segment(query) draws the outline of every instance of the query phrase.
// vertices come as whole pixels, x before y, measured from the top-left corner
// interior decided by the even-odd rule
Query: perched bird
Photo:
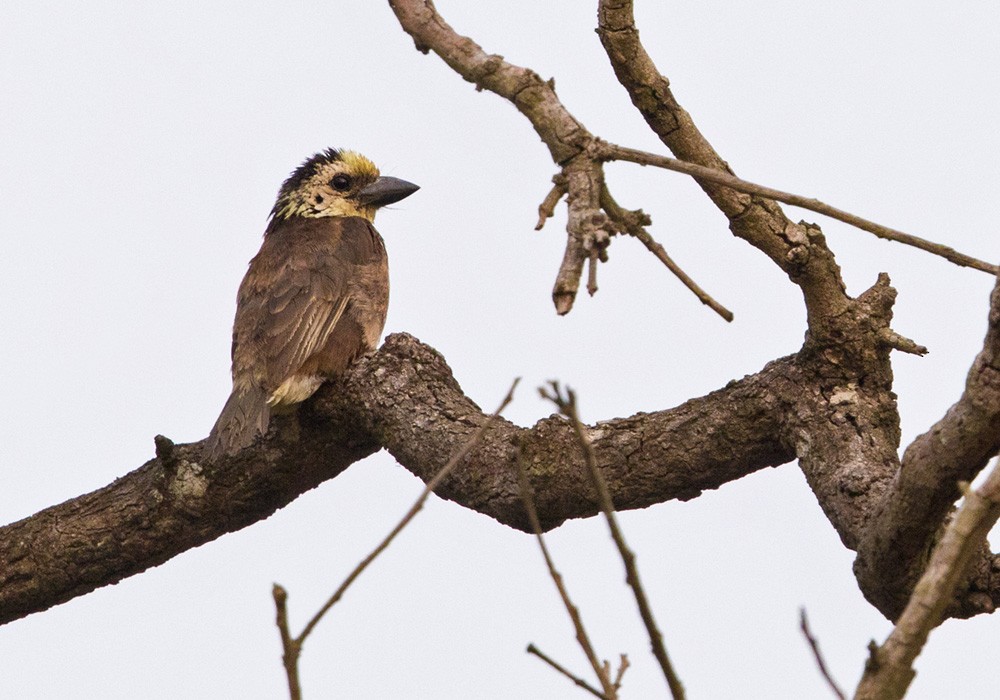
[[[326,378],[340,373],[358,356],[376,348],[386,317],[389,289],[387,258],[382,238],[372,224],[376,210],[415,193],[419,186],[397,178],[383,176],[369,159],[352,151],[329,149],[310,157],[288,177],[281,187],[265,232],[261,249],[253,259],[239,289],[232,344],[232,392],[211,432],[206,454],[209,459],[238,452],[267,431],[271,413],[283,411],[309,398]]]

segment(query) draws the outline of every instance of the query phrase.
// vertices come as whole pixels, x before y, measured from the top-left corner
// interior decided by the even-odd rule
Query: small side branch
[[[598,468],[593,446],[585,428],[577,413],[575,393],[568,388],[564,397],[557,382],[551,382],[551,392],[540,389],[541,395],[553,402],[572,423],[580,445],[583,450],[589,473],[614,541],[618,549],[626,570],[626,581],[632,589],[641,617],[649,635],[652,651],[661,668],[674,700],[682,700],[685,696],[684,688],[673,668],[666,651],[662,635],[657,625],[639,576],[634,552],[628,547],[614,513],[614,507],[607,484]]]
[[[545,541],[534,500],[533,493],[526,472],[523,459],[519,453],[518,466],[518,475],[521,497],[530,523],[538,542],[549,573],[557,589],[564,606],[572,621],[578,643],[603,688],[603,692],[598,691],[555,662],[539,652],[533,644],[529,645],[528,652],[536,655],[561,673],[599,697],[609,700],[617,698],[617,688],[610,678],[607,663],[601,663],[595,651],[584,626],[579,610],[570,598],[561,574],[556,568]]]
[[[994,275],[998,274],[998,266],[959,252],[950,247],[927,240],[868,220],[827,204],[817,199],[794,194],[746,181],[723,171],[668,157],[600,141],[596,148],[606,160],[621,160],[643,165],[648,165],[686,174],[699,181],[706,181],[725,186],[737,191],[759,196],[814,211],[873,234],[880,238],[897,242],[920,249],[943,258],[956,265],[969,267]]]
[[[553,181],[554,185],[538,208],[539,216],[535,229],[537,231],[542,229],[547,219],[554,216],[555,208],[561,199],[566,195],[567,191],[566,179],[561,173],[553,176]]]
[[[536,656],[555,670],[572,681],[576,685],[582,688],[598,698],[606,699],[606,696],[602,692],[574,674],[544,653],[533,644],[529,644],[526,650],[528,653]]]
[[[836,697],[840,700],[846,700],[846,696],[833,678],[828,669],[821,653],[817,639],[815,638],[810,629],[805,608],[800,608],[800,628],[808,643],[813,654],[815,660],[822,675]]]
[[[283,650],[282,659],[289,689],[290,700],[301,700],[301,689],[298,672],[298,660],[301,650],[301,645],[290,635],[287,612],[287,591],[278,584],[273,584],[272,593],[276,608],[276,623],[278,627]]]
[[[648,232],[645,227],[650,223],[649,217],[641,210],[630,211],[622,208],[614,199],[605,184],[601,193],[601,206],[615,224],[627,233],[640,241],[704,304],[708,306],[728,322],[732,322],[734,317],[733,313],[714,299],[677,265],[662,246]]]

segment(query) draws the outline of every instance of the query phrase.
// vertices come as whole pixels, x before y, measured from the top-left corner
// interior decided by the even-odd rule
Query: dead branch
[[[601,206],[615,224],[623,231],[639,240],[652,253],[704,304],[708,306],[729,323],[734,319],[733,313],[714,299],[705,291],[673,261],[661,244],[659,244],[645,228],[651,223],[650,218],[641,209],[632,211],[622,208],[615,200],[605,185],[601,193]]]
[[[458,34],[445,21],[430,2],[423,0],[391,0],[390,5],[404,30],[414,39],[417,49],[425,53],[432,50],[463,78],[510,101],[530,122],[549,150],[553,161],[561,170],[554,180],[556,184],[539,207],[539,219],[536,230],[541,228],[564,193],[568,203],[567,244],[551,295],[558,314],[565,314],[572,310],[585,264],[588,268],[587,290],[592,295],[597,292],[597,263],[607,261],[606,249],[610,241],[600,203],[600,194],[604,187],[604,175],[601,160],[593,151],[594,137],[566,108],[556,95],[552,81],[544,81],[533,71],[507,62],[501,56],[488,54],[470,38]],[[667,268],[678,270],[671,262]]]
[[[579,687],[580,687],[599,698],[606,699],[605,694],[574,674],[544,653],[535,644],[529,644],[525,652],[536,656],[562,675],[566,677]]]
[[[606,662],[602,664],[593,647],[578,608],[571,599],[561,574],[556,568],[545,541],[535,505],[533,494],[522,457],[519,452],[517,463],[520,494],[524,504],[527,516],[540,547],[548,572],[556,587],[562,602],[573,624],[577,642],[602,686],[603,692],[597,691],[573,674],[543,654],[531,643],[528,648],[529,653],[534,653],[564,675],[572,679],[578,685],[607,700],[615,700],[617,696],[616,688],[608,674]]]
[[[650,153],[608,143],[601,142],[597,148],[607,160],[620,160],[657,167],[686,174],[700,181],[706,181],[725,186],[740,192],[756,195],[819,213],[875,235],[880,238],[901,243],[941,257],[958,266],[968,267],[995,275],[1000,270],[997,266],[957,251],[952,248],[871,221],[813,198],[806,197],[750,182],[728,173],[669,157]]]
[[[658,626],[639,576],[635,553],[629,548],[615,516],[615,508],[607,484],[598,467],[594,449],[586,430],[577,413],[575,393],[568,387],[564,395],[556,382],[551,382],[549,391],[540,389],[542,396],[553,402],[571,423],[584,454],[587,470],[609,528],[626,570],[626,581],[631,588],[648,635],[653,653],[666,680],[674,700],[683,700],[685,696],[684,688],[670,661]]]
[[[828,669],[819,647],[818,641],[812,633],[809,626],[805,607],[800,608],[800,628],[808,643],[821,674],[836,697],[840,700],[846,700],[846,696],[833,678]]]
[[[960,481],[971,481],[1000,450],[1000,281],[999,277],[992,292],[984,343],[967,376],[965,389],[961,397],[931,429],[916,438],[905,450],[900,471],[881,501],[858,549],[855,573],[866,597],[893,618],[900,613],[919,575],[942,522],[959,496],[957,485]],[[955,612],[963,616],[992,611],[995,606],[987,561],[976,573],[978,595],[967,597],[965,610]]]

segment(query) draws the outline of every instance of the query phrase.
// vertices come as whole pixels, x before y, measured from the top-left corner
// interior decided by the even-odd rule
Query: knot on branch
[[[504,65],[504,57],[497,54],[491,54],[482,61],[476,64],[471,67],[469,77],[470,81],[474,83],[476,91],[480,92],[488,88],[486,81],[500,70]]]
[[[891,387],[890,350],[897,349],[918,354],[926,354],[926,348],[894,332],[890,326],[893,316],[892,309],[897,293],[890,283],[889,276],[881,272],[875,284],[855,299],[847,298],[839,312],[813,316],[810,320],[810,326],[800,355],[803,359],[818,358],[828,367],[824,372],[831,376],[855,379],[864,377],[866,382],[880,381]]]

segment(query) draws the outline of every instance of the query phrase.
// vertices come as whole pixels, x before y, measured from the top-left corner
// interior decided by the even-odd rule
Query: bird
[[[384,241],[373,225],[376,210],[410,196],[420,187],[397,177],[383,176],[372,161],[355,151],[329,148],[306,159],[281,185],[258,254],[252,259],[238,291],[231,350],[232,391],[209,436],[205,453],[209,461],[238,453],[266,433],[272,413],[288,412],[311,396],[327,378],[341,374],[356,358],[376,348],[385,323],[389,292],[388,264]]]

